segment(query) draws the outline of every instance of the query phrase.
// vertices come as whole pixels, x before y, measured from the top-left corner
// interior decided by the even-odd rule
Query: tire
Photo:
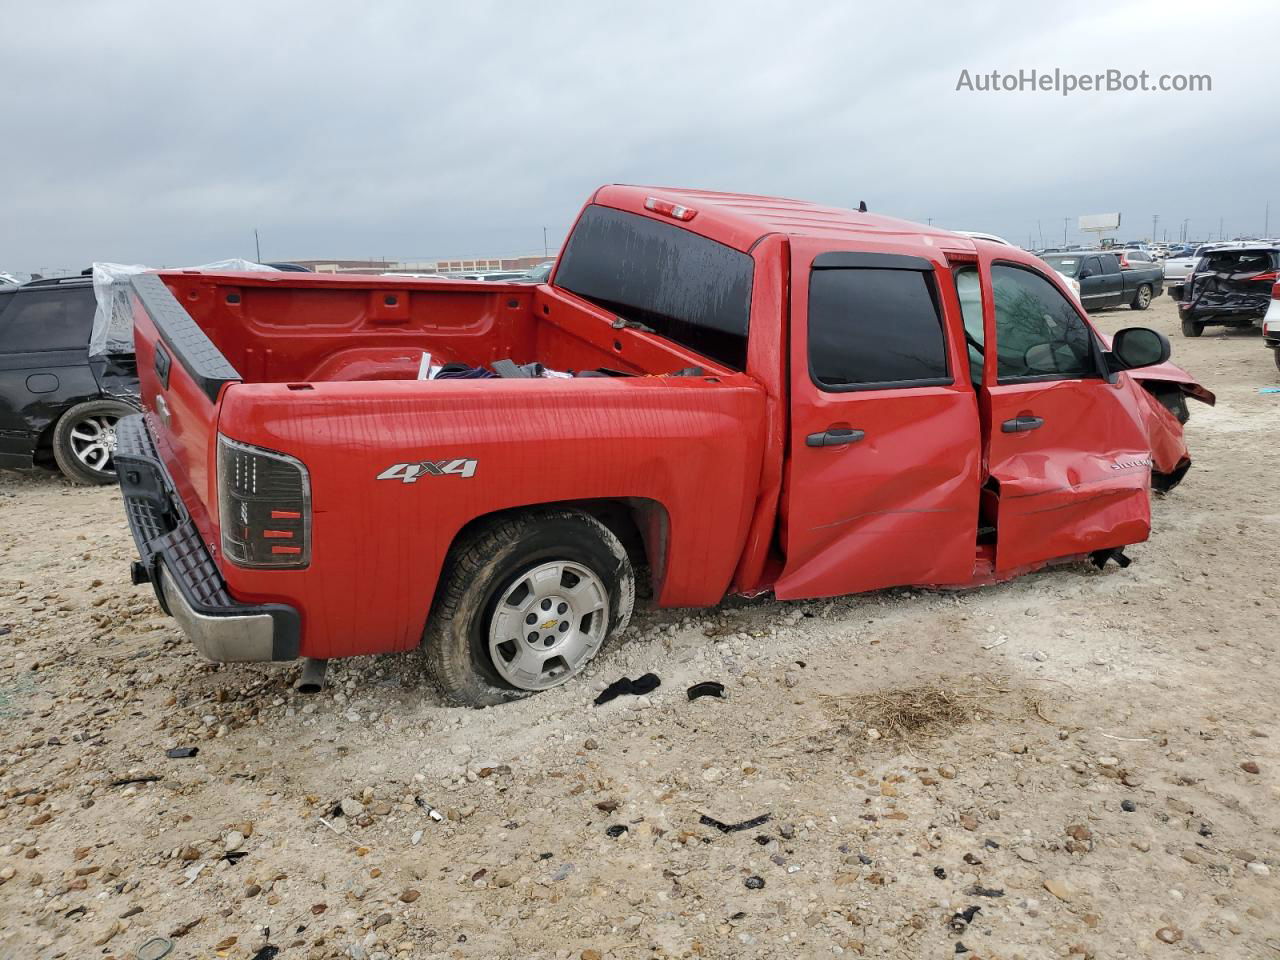
[[[603,523],[588,514],[571,510],[537,509],[492,520],[465,537],[450,552],[423,639],[427,673],[448,704],[481,708],[512,701],[563,683],[580,673],[610,639],[625,629],[634,607],[635,577],[625,546]]]
[[[1203,334],[1204,323],[1187,318],[1181,319],[1181,331],[1183,336],[1193,338],[1199,337]]]
[[[1131,309],[1138,310],[1146,310],[1149,306],[1153,298],[1153,290],[1151,284],[1141,284],[1135,293],[1135,297],[1130,304]]]
[[[1280,371],[1280,347],[1273,349],[1273,358],[1278,371]]]
[[[79,403],[62,415],[55,428],[52,439],[52,447],[55,460],[62,473],[73,482],[89,485],[101,485],[117,482],[113,459],[115,447],[115,425],[122,418],[139,412],[133,407],[120,401],[101,399]]]

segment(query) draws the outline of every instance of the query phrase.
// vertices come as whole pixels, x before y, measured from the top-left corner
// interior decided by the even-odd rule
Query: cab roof
[[[892,239],[899,243],[915,241],[937,249],[970,253],[976,250],[975,240],[961,234],[904,220],[853,209],[831,207],[799,200],[681,188],[626,185],[610,185],[599,188],[591,202],[648,216],[655,216],[644,208],[646,199],[652,197],[687,207],[697,213],[687,226],[690,230],[742,251],[747,251],[763,236],[779,233],[794,237],[806,237],[834,241]]]

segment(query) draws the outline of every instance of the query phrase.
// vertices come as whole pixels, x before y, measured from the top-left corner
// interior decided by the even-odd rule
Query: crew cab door
[[[1101,295],[1091,306],[1112,306],[1124,303],[1126,293],[1123,272],[1117,255],[1111,254],[1105,254],[1099,257],[1102,271],[1101,275],[1102,281],[1100,285]]]
[[[984,520],[996,526],[996,573],[1013,573],[1041,562],[1144,541],[1150,533],[1150,451],[1139,400],[1125,374],[1108,381],[1103,372],[1101,344],[1071,298],[1043,273],[1027,265],[981,256],[985,336],[983,384],[979,391],[987,437],[988,484],[984,490]]]
[[[970,384],[958,303],[946,269],[916,255],[831,250],[815,241],[792,240],[790,353],[791,418],[781,528],[786,563],[774,591],[779,598],[830,596],[907,584],[961,583],[971,580],[975,562],[981,442],[976,396]]]

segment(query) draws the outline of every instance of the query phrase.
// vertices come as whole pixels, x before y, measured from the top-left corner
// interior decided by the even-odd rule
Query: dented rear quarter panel
[[[658,377],[613,379],[318,383],[301,390],[282,384],[233,384],[222,392],[218,430],[227,437],[290,454],[307,465],[312,485],[312,559],[307,569],[256,571],[218,560],[233,596],[245,602],[284,602],[299,608],[303,619],[302,655],[321,658],[404,650],[418,645],[448,549],[467,522],[497,511],[539,504],[598,498],[638,498],[659,503],[668,517],[663,562],[664,574],[657,600],[667,606],[712,605],[725,595],[743,548],[759,482],[766,403],[763,389],[747,376],[721,378]],[[474,458],[475,475],[423,476],[414,482],[376,478],[395,463]],[[216,519],[209,539],[216,548]]]

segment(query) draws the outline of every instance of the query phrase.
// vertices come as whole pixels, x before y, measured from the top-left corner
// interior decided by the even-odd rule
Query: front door
[[[996,350],[985,349],[983,387],[979,390],[988,437],[988,498],[995,497],[996,572],[1013,573],[1041,562],[1144,541],[1150,532],[1150,450],[1140,404],[1123,375],[1110,383],[1103,375],[1100,343],[1072,300],[1041,272],[1026,265],[1000,261],[982,256],[981,279],[992,295],[984,298],[987,343],[994,336]]]
[[[897,585],[967,583],[974,573],[981,443],[976,395],[970,381],[959,304],[944,263],[909,255],[825,251],[814,241],[793,241],[790,345],[791,421],[782,518],[785,565],[774,591],[779,598],[831,596]]]

